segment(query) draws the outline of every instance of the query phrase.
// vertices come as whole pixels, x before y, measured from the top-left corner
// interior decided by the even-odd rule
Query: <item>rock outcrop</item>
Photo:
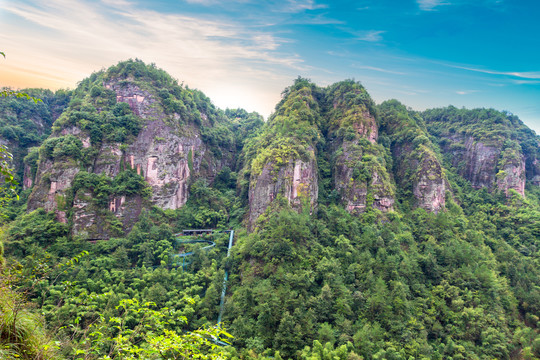
[[[532,167],[531,165],[532,170],[529,172],[531,173],[530,180],[532,184],[536,186],[540,186],[540,159],[535,158],[531,163]]]
[[[321,137],[317,124],[320,119],[318,103],[315,98],[316,86],[300,78],[294,85],[287,89],[287,95],[276,108],[276,112],[269,121],[265,130],[256,141],[256,153],[248,160],[246,172],[250,172],[248,228],[254,229],[259,218],[267,209],[281,197],[292,207],[299,210],[305,205],[310,207],[310,212],[315,211],[318,197],[318,170],[315,151],[317,139]]]
[[[462,177],[469,181],[472,187],[477,189],[484,188],[501,191],[510,196],[511,189],[516,191],[523,196],[525,195],[525,186],[528,179],[533,185],[539,186],[540,173],[536,165],[540,147],[537,137],[515,116],[490,109],[479,109],[469,110],[450,108],[428,110],[424,113],[430,131],[439,141],[442,153],[446,156],[447,160]]]
[[[375,118],[374,104],[364,88],[359,83],[352,81],[344,81],[333,85],[329,88],[327,96],[327,103],[331,105],[325,114],[329,125],[328,136],[334,157],[333,162],[333,176],[335,189],[339,191],[342,203],[349,212],[364,212],[368,207],[377,209],[384,212],[392,210],[395,199],[395,188],[391,178],[386,168],[385,153],[385,148],[377,143],[378,135],[378,124]]]
[[[211,185],[219,171],[226,167],[232,181],[222,189],[217,184],[214,191],[231,190],[238,178],[237,190],[248,208],[245,217],[248,229],[253,230],[272,212],[288,206],[297,211],[316,211],[320,190],[325,202],[339,201],[346,210],[357,215],[375,210],[384,213],[409,205],[437,213],[444,209],[446,198],[451,190],[441,160],[443,153],[447,168],[471,182],[472,187],[499,190],[510,196],[514,191],[524,196],[527,181],[540,187],[539,139],[516,118],[504,113],[489,111],[471,114],[454,108],[428,111],[421,116],[393,99],[377,107],[359,82],[347,80],[323,89],[300,77],[283,92],[283,98],[267,123],[263,125],[259,116],[238,110],[218,111],[202,93],[180,86],[163,71],[138,61],[127,61],[86,78],[74,92],[70,104],[54,123],[51,136],[38,148],[32,148],[24,160],[23,189],[32,189],[27,206],[28,211],[40,208],[55,212],[57,220],[72,225],[72,234],[89,239],[103,239],[129,232],[144,208],[155,205],[163,209],[177,209],[185,205],[197,178]],[[193,196],[190,207],[198,200]],[[431,142],[438,138],[438,147]]]
[[[523,155],[519,154],[517,159],[509,159],[503,154],[501,161],[502,163],[497,174],[497,188],[502,191],[508,196],[510,188],[516,191],[523,196],[525,195],[525,184],[526,180],[525,171],[525,161]]]
[[[315,208],[318,195],[318,177],[316,164],[313,152],[311,149],[311,160],[307,161],[300,159],[289,160],[288,163],[276,169],[275,164],[271,161],[265,164],[260,174],[253,177],[253,184],[250,188],[249,193],[249,224],[254,225],[259,217],[279,195],[283,196],[292,207],[299,209],[303,206],[302,201],[304,199],[308,202],[311,209]]]
[[[202,177],[211,182],[222,167],[231,164],[234,159],[234,143],[230,141],[219,148],[212,129],[225,121],[205,96],[196,91],[181,88],[169,77],[153,76],[157,69],[134,62],[125,62],[81,83],[80,88],[89,88],[91,96],[84,96],[70,107],[55,124],[55,131],[42,147],[34,188],[28,204],[28,211],[41,207],[48,211],[55,211],[59,221],[67,222],[65,208],[73,208],[73,233],[91,238],[107,238],[111,232],[104,224],[103,213],[94,209],[91,199],[94,194],[80,190],[76,193],[70,193],[74,178],[80,171],[104,175],[113,179],[124,171],[133,171],[144,178],[152,189],[148,202],[164,209],[177,209],[185,204],[189,196],[188,188],[191,180]],[[141,197],[116,196],[112,193],[107,216],[114,216],[121,220],[124,230],[129,229],[137,219],[141,209]],[[142,82],[134,78],[132,73],[123,74],[118,68],[128,68],[130,63],[142,66],[147,78]],[[68,143],[73,146],[72,152],[64,154],[62,148],[67,147],[55,143]],[[219,135],[228,134],[223,127]],[[31,178],[25,182],[31,184]]]
[[[381,118],[384,125],[384,130],[391,140],[391,145],[394,162],[394,175],[396,179],[397,186],[401,188],[403,193],[411,192],[413,205],[431,212],[438,212],[445,208],[446,194],[450,189],[444,170],[431,142],[428,137],[421,118],[416,114],[407,110],[405,106],[394,99],[381,104]]]
[[[508,194],[509,189],[514,189],[523,196],[524,194],[526,178],[525,169],[525,158],[520,150],[514,150],[517,152],[512,156],[505,154],[502,150],[502,139],[496,142],[489,143],[485,141],[477,140],[471,136],[454,136],[446,138],[447,140],[441,148],[443,154],[447,154],[452,166],[457,170],[458,174],[462,176],[470,182],[472,187],[476,189],[484,188],[500,190]]]

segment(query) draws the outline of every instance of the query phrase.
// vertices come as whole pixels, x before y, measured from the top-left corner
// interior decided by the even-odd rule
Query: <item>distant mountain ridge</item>
[[[274,113],[263,127],[261,122],[243,135],[252,138],[249,145],[239,136],[245,124],[229,117],[199,91],[178,85],[168,74],[152,65],[130,60],[94,74],[80,83],[69,104],[53,124],[51,137],[42,144],[39,153],[27,159],[23,182],[25,187],[33,189],[28,202],[28,212],[41,207],[48,211],[55,211],[59,221],[73,223],[73,234],[95,238],[107,238],[112,235],[108,218],[115,217],[122,222],[122,231],[129,231],[142,207],[156,205],[164,209],[177,209],[188,200],[190,183],[202,177],[210,184],[223,166],[233,169],[249,180],[248,195],[247,226],[253,229],[260,216],[280,198],[300,209],[305,198],[312,212],[317,210],[320,174],[319,161],[325,161],[332,176],[332,185],[326,184],[327,190],[338,192],[341,204],[350,212],[378,211],[383,213],[395,210],[395,201],[408,201],[414,206],[437,212],[444,209],[446,196],[453,196],[442,160],[446,158],[457,173],[477,188],[484,187],[509,193],[513,189],[523,196],[527,181],[537,187],[540,183],[539,138],[514,116],[493,110],[460,110],[452,107],[418,112],[411,111],[397,101],[389,101],[377,106],[360,83],[348,79],[323,89],[301,77],[286,90]],[[93,204],[96,196],[95,185],[86,182],[74,192],[73,185],[78,177],[89,174],[104,175],[111,179],[128,170],[143,178],[152,193],[144,198],[135,191],[110,191],[97,209]]]
[[[23,179],[20,201],[7,206],[12,222],[6,224],[2,239],[9,261],[19,261],[26,272],[48,267],[58,274],[41,280],[28,296],[64,345],[58,350],[70,359],[74,345],[89,350],[88,333],[99,317],[117,319],[125,314],[119,303],[123,298],[152,303],[181,320],[165,325],[183,333],[214,324],[218,316],[233,336],[233,347],[222,349],[231,360],[310,359],[533,359],[540,356],[540,242],[540,138],[514,115],[490,109],[458,109],[453,106],[416,112],[394,99],[376,105],[361,83],[348,79],[322,88],[301,76],[282,92],[282,98],[266,124],[260,115],[240,109],[218,110],[203,93],[180,84],[161,69],[131,59],[91,75],[69,93],[41,92],[51,98],[39,106],[2,99],[0,135],[14,137],[10,144],[19,146],[15,164]],[[202,251],[196,243],[177,241],[184,229],[211,229],[213,248]],[[122,352],[104,346],[94,356],[116,356]],[[234,229],[234,245],[229,245],[228,229]],[[180,264],[178,255],[188,252],[191,256]],[[87,253],[77,264],[68,259]],[[114,336],[117,328],[102,329]],[[13,115],[18,106],[26,111]],[[73,263],[69,271],[61,264]]]

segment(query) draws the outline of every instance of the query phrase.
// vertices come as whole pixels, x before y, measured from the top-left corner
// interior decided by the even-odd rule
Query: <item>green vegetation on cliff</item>
[[[11,97],[0,97],[0,138],[3,144],[8,146],[10,151],[13,155],[13,163],[18,179],[22,181],[24,168],[21,163],[31,147],[39,146],[50,134],[52,125],[55,120],[63,111],[69,102],[71,94],[71,91],[59,90],[53,93],[51,90],[36,89],[25,89],[24,92],[33,97],[42,100],[37,102],[27,98]]]
[[[306,79],[298,78],[293,85],[284,91],[282,101],[276,106],[276,110],[269,120],[268,124],[255,143],[251,144],[246,153],[248,158],[254,158],[246,163],[250,164],[250,171],[255,175],[260,175],[265,165],[271,163],[276,171],[291,160],[301,159],[305,161],[313,160],[313,150],[321,136],[317,126],[321,123],[317,98],[322,96],[320,89]]]
[[[393,99],[376,106],[360,83],[350,80],[322,88],[300,77],[286,91],[267,124],[257,114],[238,109],[219,110],[200,92],[180,85],[161,70],[136,60],[124,62],[84,80],[74,92],[70,104],[54,125],[53,134],[25,158],[32,178],[42,179],[33,186],[33,200],[40,196],[52,212],[39,208],[19,215],[5,227],[2,237],[6,260],[0,260],[1,286],[9,282],[10,290],[0,292],[0,308],[5,309],[12,295],[25,294],[22,331],[35,325],[37,341],[24,334],[26,343],[3,334],[13,321],[0,316],[0,355],[23,352],[22,347],[50,351],[49,358],[83,359],[183,358],[181,343],[209,358],[250,359],[536,359],[540,357],[540,189],[535,183],[538,139],[511,116],[485,110],[474,122],[471,113],[453,108],[416,113]],[[495,179],[504,177],[496,171],[507,171],[506,184],[526,184],[525,197],[516,191],[485,186],[477,188],[453,165],[450,152],[466,145],[451,143],[453,134],[466,134],[493,147],[495,169],[481,169]],[[234,247],[227,258],[228,233],[216,232],[203,238],[217,245],[203,251],[201,244],[180,242],[176,233],[196,228],[235,229]],[[232,347],[217,348],[211,337],[221,331],[216,326],[226,272],[228,277],[222,325],[233,335]],[[494,145],[492,135],[478,135],[482,127],[490,134],[505,132],[505,140]],[[89,241],[83,235],[88,229],[108,240]],[[251,214],[262,215],[255,227],[250,227]],[[522,167],[527,174],[516,176],[508,173]],[[319,185],[306,198],[306,185]]]

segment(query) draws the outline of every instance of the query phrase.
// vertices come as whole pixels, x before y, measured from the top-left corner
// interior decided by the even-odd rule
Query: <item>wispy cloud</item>
[[[473,93],[479,92],[479,90],[460,90],[455,92],[457,93],[455,94],[462,95],[467,95]]]
[[[540,80],[512,80],[512,84],[513,83],[517,85],[531,85],[540,84]]]
[[[218,0],[184,0],[188,3],[193,4],[197,4],[207,6],[212,5],[218,2],[216,1]]]
[[[436,10],[437,7],[446,5],[450,5],[450,3],[443,0],[417,0],[417,4],[418,4],[420,9],[424,11],[432,11]]]
[[[358,69],[362,69],[374,71],[383,73],[399,75],[408,75],[405,73],[393,70],[377,67],[370,66],[357,64],[352,64],[351,66]]]
[[[310,11],[314,10],[327,8],[328,6],[324,4],[318,4],[313,0],[288,0],[279,10],[285,12],[296,13],[306,11]]]
[[[515,71],[500,71],[485,69],[471,67],[454,65],[446,65],[448,66],[460,69],[477,72],[488,74],[497,75],[509,76],[514,77],[526,79],[540,79],[540,71],[519,72]]]
[[[13,86],[43,86],[46,78],[50,81],[46,86],[71,87],[90,73],[113,64],[120,60],[136,57],[156,64],[192,86],[201,88],[214,99],[227,98],[238,104],[237,95],[230,91],[218,91],[218,83],[239,83],[248,88],[255,83],[263,81],[269,85],[265,95],[273,99],[252,99],[253,106],[270,110],[284,84],[301,71],[308,69],[301,57],[292,52],[284,50],[282,46],[287,40],[279,38],[270,31],[256,30],[240,23],[212,20],[204,16],[190,16],[172,13],[165,13],[139,8],[134,3],[123,0],[90,1],[86,0],[49,0],[45,2],[34,0],[21,2],[0,2],[0,13],[16,15],[20,20],[5,25],[0,40],[9,57],[0,69],[0,78],[7,82],[7,76],[21,84]],[[303,2],[305,8],[317,7],[312,1]],[[65,74],[63,81],[54,78],[54,74]],[[34,69],[38,74],[30,76],[26,69]],[[36,84],[36,79],[45,79]]]
[[[383,39],[382,34],[386,32],[385,31],[375,30],[368,30],[370,31],[357,32],[356,35],[356,39],[358,40],[372,42],[378,42],[382,40]]]
[[[418,93],[413,91],[399,90],[393,90],[397,93],[405,95],[412,96],[418,95]]]
[[[184,0],[188,3],[192,4],[196,4],[206,6],[210,6],[223,4],[224,2],[220,0]],[[228,0],[228,2],[245,3],[249,2],[251,0]]]
[[[330,18],[325,15],[327,14],[317,14],[317,15],[310,17],[295,18],[286,22],[289,24],[295,24],[316,25],[336,25],[343,24],[346,22],[334,18]]]

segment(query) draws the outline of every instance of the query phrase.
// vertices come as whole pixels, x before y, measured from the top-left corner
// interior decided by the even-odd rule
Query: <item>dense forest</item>
[[[186,358],[267,359],[540,359],[540,138],[512,114],[491,109],[459,109],[452,106],[418,112],[393,99],[377,105],[359,82],[349,79],[323,88],[300,76],[284,92],[269,120],[241,109],[218,110],[203,93],[179,83],[161,69],[133,59],[92,74],[71,91],[25,90],[41,102],[12,97],[0,98],[0,142],[13,154],[12,171],[19,184],[18,195],[3,204],[0,249],[0,359],[182,359]]]

